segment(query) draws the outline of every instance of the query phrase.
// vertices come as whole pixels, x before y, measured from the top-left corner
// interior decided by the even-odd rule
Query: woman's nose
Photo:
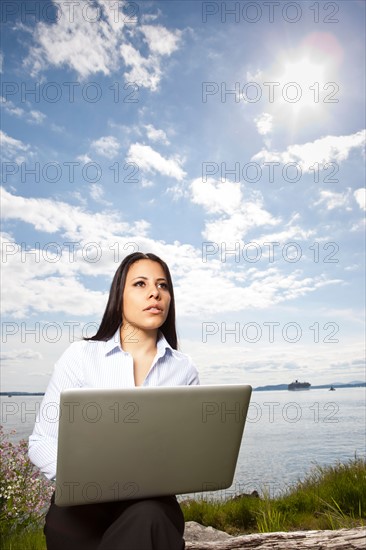
[[[158,297],[159,295],[159,289],[155,286],[153,286],[149,291],[149,296]]]

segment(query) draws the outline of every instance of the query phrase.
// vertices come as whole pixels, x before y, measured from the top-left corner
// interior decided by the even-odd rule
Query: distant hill
[[[334,388],[341,388],[362,387],[366,387],[366,382],[356,381],[355,382],[345,383],[338,383],[319,385],[312,385],[309,391],[312,389],[328,389],[332,386]],[[288,390],[288,384],[280,384],[278,385],[273,385],[261,386],[253,389],[253,391],[267,391],[284,390]]]
[[[44,392],[37,392],[33,393],[29,392],[15,392],[12,391],[8,392],[0,392],[0,396],[43,396],[44,394]]]
[[[366,382],[360,381],[354,381],[347,383],[336,383],[320,385],[312,385],[310,389],[329,389],[331,386],[335,388],[366,387]],[[288,384],[279,384],[277,385],[270,385],[253,388],[253,391],[269,391],[288,390]],[[45,392],[22,392],[11,391],[7,392],[0,392],[0,396],[43,396]]]
[[[287,390],[288,386],[288,384],[281,384],[277,385],[271,385],[256,387],[258,388],[253,388],[253,391],[262,391]]]

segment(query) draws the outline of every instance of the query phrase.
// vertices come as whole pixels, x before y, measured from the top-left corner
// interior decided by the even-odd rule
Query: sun
[[[305,109],[314,109],[320,106],[320,92],[324,89],[325,69],[324,65],[315,62],[306,57],[302,57],[296,61],[284,62],[282,70],[279,79],[282,92],[282,102],[289,104],[294,112],[297,113]]]

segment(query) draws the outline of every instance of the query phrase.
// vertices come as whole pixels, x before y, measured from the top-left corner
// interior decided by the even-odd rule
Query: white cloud
[[[29,118],[29,120],[35,124],[42,124],[44,120],[46,117],[46,115],[36,110],[31,110],[29,113],[30,120]]]
[[[0,100],[1,106],[8,114],[15,116],[20,117],[24,115],[24,109],[15,106],[13,102],[9,100],[7,100],[3,97],[1,96]]]
[[[360,188],[354,191],[354,193],[355,200],[356,200],[359,206],[362,210],[366,210],[366,189],[364,188]]]
[[[181,167],[182,161],[178,156],[167,159],[149,146],[137,143],[131,145],[126,157],[127,162],[133,162],[137,164],[140,170],[145,170],[152,173],[159,173],[163,175],[168,176],[180,181],[184,178],[186,174]]]
[[[91,147],[96,151],[96,153],[107,158],[112,159],[117,157],[119,153],[120,145],[116,138],[112,136],[105,136],[96,140],[91,143]]]
[[[34,311],[60,313],[81,317],[87,315],[101,315],[106,302],[106,293],[89,289],[79,278],[84,275],[95,277],[101,275],[109,280],[106,289],[119,263],[125,255],[139,248],[138,239],[143,239],[149,227],[148,223],[143,220],[128,223],[120,221],[120,216],[113,211],[91,213],[80,207],[70,205],[64,202],[47,199],[26,198],[13,195],[2,188],[2,212],[4,220],[18,220],[30,224],[37,232],[45,232],[46,235],[38,234],[33,244],[28,241],[27,248],[19,244],[8,234],[2,234],[3,243],[1,249],[3,255],[2,264],[3,283],[1,304],[2,312],[17,318],[25,317]],[[47,232],[52,234],[51,239],[47,238]]]
[[[90,185],[90,195],[95,202],[108,206],[112,206],[112,203],[104,199],[104,190],[102,186],[95,183]]]
[[[164,144],[168,145],[169,141],[166,134],[163,130],[154,128],[154,126],[150,124],[146,125],[145,126],[145,127],[148,139],[155,142],[161,142]]]
[[[31,349],[23,349],[21,350],[11,350],[2,352],[0,356],[0,360],[3,361],[10,362],[8,361],[15,362],[20,362],[24,360],[34,359],[38,360],[42,360],[42,353],[38,352]]]
[[[265,135],[271,132],[272,129],[273,117],[271,114],[267,113],[262,113],[262,114],[255,118],[254,120],[256,124],[257,130],[260,135]]]
[[[6,110],[7,113],[11,115],[13,115],[19,117],[19,118],[24,116],[24,111],[22,108],[16,107],[10,107],[8,106]]]
[[[246,82],[258,82],[259,80],[263,80],[263,72],[261,69],[257,69],[253,72],[252,73],[249,69],[246,73]]]
[[[66,128],[63,126],[58,125],[52,122],[50,126],[51,130],[57,133],[62,134],[66,132]]]
[[[284,164],[293,162],[298,164],[304,173],[309,172],[316,162],[323,166],[331,161],[340,162],[346,160],[353,149],[361,149],[365,146],[366,131],[362,130],[354,134],[343,136],[328,136],[317,139],[313,142],[291,145],[284,152],[262,150],[253,156],[251,160],[262,162],[279,162]]]
[[[41,266],[37,277],[36,270],[28,266],[24,273],[16,278],[16,283],[9,280],[6,286],[6,291],[3,295],[2,310],[2,315],[11,315],[16,318],[23,318],[35,311],[46,313],[62,313],[68,315],[89,316],[101,314],[106,302],[106,293],[90,290],[72,275],[64,276],[45,276]],[[13,272],[15,280],[15,262],[8,267],[9,274]]]
[[[86,164],[93,161],[92,160],[87,154],[83,154],[85,155],[80,155],[76,157],[76,160],[80,161],[81,163]]]
[[[123,74],[127,82],[134,83],[140,86],[148,88],[155,92],[158,88],[162,75],[162,70],[160,64],[160,57],[152,55],[147,58],[143,57],[137,49],[136,49],[130,44],[125,43],[121,45],[120,52],[126,66],[132,68]]]
[[[32,110],[27,112],[22,108],[16,107],[12,101],[8,100],[1,96],[0,101],[1,106],[9,115],[16,116],[32,124],[42,124],[46,116],[46,115],[36,110]]]
[[[323,286],[337,282],[323,277],[305,277],[299,269],[288,274],[272,266],[262,269],[233,271],[231,266],[215,258],[203,264],[200,251],[187,244],[158,242],[145,236],[149,225],[144,220],[131,223],[121,222],[114,212],[93,213],[60,201],[18,197],[3,190],[5,219],[18,220],[31,224],[36,231],[54,233],[52,237],[53,245],[48,243],[40,249],[30,245],[27,252],[8,235],[4,235],[5,246],[1,248],[7,255],[3,264],[3,291],[2,304],[3,312],[17,318],[23,318],[35,312],[83,316],[100,316],[105,306],[109,282],[122,258],[133,250],[152,251],[164,259],[170,267],[175,283],[175,289],[180,315],[193,315],[199,318],[204,314],[242,311],[249,307],[264,308],[303,296]],[[93,277],[100,275],[109,280],[104,292],[90,289],[82,279],[84,275]],[[99,246],[100,256],[97,262],[88,261],[87,247],[93,242],[92,258],[95,245]],[[246,210],[253,216],[261,215],[261,208],[252,201]],[[70,258],[70,248],[61,243],[75,243],[76,247]],[[227,238],[223,233],[218,233],[217,240]],[[39,234],[37,241],[44,242]],[[59,251],[54,247],[58,243]]]
[[[48,24],[41,22],[35,27],[34,38],[36,45],[31,51],[25,62],[26,66],[30,66],[32,77],[49,65],[53,65],[57,67],[68,66],[75,70],[82,79],[99,72],[108,75],[117,68],[118,50],[118,44],[121,39],[122,24],[117,28],[111,24],[111,17],[104,21],[100,14],[107,14],[102,2],[92,5],[85,0],[81,0],[72,10],[73,18],[64,13],[55,24]],[[86,17],[85,12],[86,7],[88,12]]]
[[[131,44],[126,42],[120,46],[120,53],[126,65],[131,69],[123,74],[127,81],[136,83],[140,86],[148,88],[153,91],[157,91],[163,73],[162,66],[164,56],[170,56],[178,49],[178,45],[180,41],[181,32],[177,30],[173,32],[160,25],[143,25],[137,30],[143,34],[145,42],[149,45],[150,54],[146,57],[142,56],[140,52]]]
[[[140,29],[144,36],[149,48],[152,52],[162,56],[165,55],[169,56],[178,49],[178,47],[181,37],[181,31],[177,30],[172,32],[160,25],[142,25]]]
[[[24,153],[29,152],[30,146],[25,144],[20,140],[13,138],[1,130],[0,131],[0,142],[4,159],[10,161],[14,161],[19,163],[25,160]]]
[[[282,243],[287,243],[290,241],[302,241],[307,240],[315,234],[315,230],[312,229],[306,230],[302,228],[298,225],[292,225],[292,223],[288,223],[282,231],[277,232],[263,235],[256,239],[256,243],[257,242],[261,244],[266,242],[275,243],[277,242]]]
[[[243,198],[240,185],[241,184],[228,181],[224,182],[217,181],[212,178],[207,178],[206,183],[201,178],[197,178],[191,182],[191,198],[193,203],[202,205],[208,213],[213,214],[225,213],[229,215],[234,214],[240,207],[241,202]]]
[[[358,271],[360,269],[360,265],[356,264],[351,264],[353,265],[347,266],[345,267],[345,271]],[[353,316],[353,311],[352,314]]]
[[[74,199],[81,205],[85,207],[87,206],[87,200],[85,196],[78,191],[74,191],[70,193],[69,196]]]
[[[335,192],[327,190],[321,190],[319,194],[320,194],[319,200],[314,203],[316,206],[320,204],[324,204],[327,210],[332,210],[338,208],[346,208],[349,204],[351,189],[346,189],[348,190],[342,193],[340,192]]]
[[[142,188],[146,188],[153,187],[155,185],[154,182],[143,177],[141,180],[141,186]]]
[[[109,236],[109,232],[127,236],[136,233],[136,225],[120,221],[120,216],[115,212],[104,213],[100,212],[91,213],[78,206],[73,206],[65,202],[41,198],[27,198],[11,194],[1,187],[1,198],[3,207],[2,214],[4,219],[19,220],[33,225],[36,230],[48,233],[60,232],[66,237],[76,241],[85,239],[89,243],[91,236],[97,241]],[[108,226],[108,232],[105,231]]]
[[[242,240],[250,229],[261,226],[273,226],[278,224],[280,220],[273,217],[263,206],[263,199],[260,193],[246,191],[245,197],[242,192],[240,183],[215,181],[213,178],[207,178],[207,182],[203,182],[201,178],[197,178],[191,182],[190,190],[191,194],[191,199],[193,203],[202,205],[205,210],[211,215],[217,214],[220,216],[212,221],[206,221],[205,228],[203,232],[204,238],[215,243],[234,243]]]
[[[355,223],[351,226],[351,232],[364,231],[366,230],[366,219],[364,216],[361,220]]]
[[[247,275],[245,283],[239,279],[238,273],[226,271],[221,263],[221,269],[203,268],[195,267],[175,284],[175,292],[177,296],[177,310],[187,315],[221,315],[225,312],[235,312],[244,311],[249,308],[267,308],[277,304],[302,297],[326,285],[339,283],[339,280],[327,280],[322,277],[304,277],[300,270],[295,270],[287,275],[273,267],[261,272],[254,270],[251,275]],[[256,273],[260,273],[261,277],[255,277]]]
[[[171,31],[160,25],[152,25],[146,24],[138,26],[138,18],[126,16],[122,9],[122,2],[116,12],[116,3],[110,3],[103,0],[97,0],[92,4],[86,0],[81,0],[70,8],[72,16],[65,14],[52,24],[41,22],[34,28],[34,45],[31,49],[24,65],[30,69],[31,75],[35,76],[50,65],[58,67],[68,66],[75,71],[82,80],[96,73],[107,75],[120,70],[121,60],[129,69],[124,75],[128,82],[134,82],[153,91],[157,90],[163,73],[162,59],[173,54],[179,47],[181,31],[177,30]],[[142,37],[150,52],[147,57],[143,57],[129,40]],[[61,1],[60,6],[62,12],[67,9]]]
[[[141,14],[141,21],[144,23],[148,23],[157,19],[163,14],[159,8],[157,11],[157,13],[153,14]]]
[[[211,222],[206,222],[205,229],[203,233],[204,238],[215,243],[225,243],[228,247],[237,242],[243,241],[247,233],[255,227],[270,225],[277,225],[280,220],[272,217],[270,213],[263,208],[260,200],[244,202],[240,210],[229,217],[222,217]]]

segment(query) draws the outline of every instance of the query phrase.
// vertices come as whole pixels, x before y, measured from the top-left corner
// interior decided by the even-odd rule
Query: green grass
[[[186,521],[193,521],[225,531],[231,534],[280,531],[336,529],[366,525],[366,460],[355,458],[345,464],[339,463],[334,466],[322,467],[316,466],[305,479],[275,498],[271,498],[264,492],[260,499],[246,496],[225,501],[211,500],[191,500],[181,505]],[[45,540],[42,530],[27,530],[3,536],[1,550],[46,550]]]
[[[285,491],[276,498],[270,498],[265,492],[261,498],[243,497],[238,499],[225,501],[201,500],[183,503],[182,507],[186,521],[196,521],[205,525],[209,525],[233,534],[240,532],[270,532],[275,531],[335,529],[365,525],[366,521],[366,460],[358,458],[354,459],[345,464],[339,463],[334,466],[323,467],[317,466],[309,474],[304,481],[300,481],[293,487]]]
[[[14,533],[7,535],[3,535],[1,539],[1,550],[46,550],[46,543],[42,528],[38,530],[25,530]]]
[[[250,497],[243,497],[236,500],[219,501],[199,500],[192,500],[187,503],[181,505],[184,515],[186,521],[195,521],[204,525],[213,527],[234,534],[250,529],[255,530],[256,524],[256,513],[259,509],[259,499],[255,499]]]

